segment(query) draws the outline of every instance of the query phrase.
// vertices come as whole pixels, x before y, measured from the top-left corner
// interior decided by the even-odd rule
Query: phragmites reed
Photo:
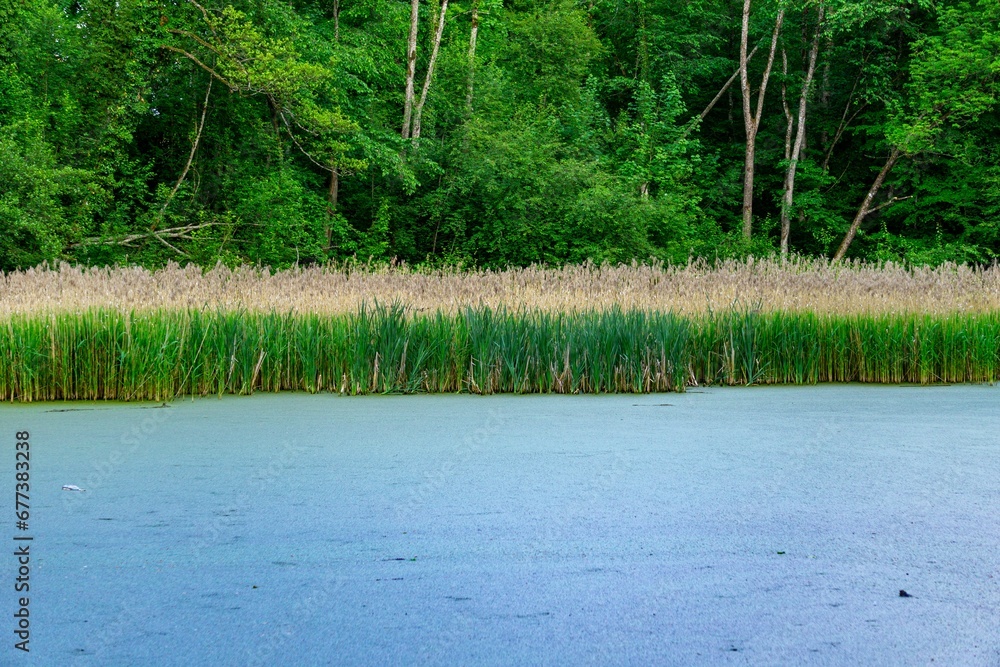
[[[1000,380],[1000,269],[946,265],[934,269],[801,260],[694,263],[684,266],[580,266],[470,271],[348,266],[299,268],[274,274],[265,269],[216,267],[210,270],[172,265],[157,271],[134,268],[42,268],[0,275],[0,397],[4,400],[58,400],[71,399],[161,400],[177,396],[288,390],[325,391],[350,394],[393,392],[539,392],[568,393],[682,391],[690,385],[843,382],[907,383],[990,382]]]
[[[824,260],[795,259],[787,262],[753,259],[745,261],[693,262],[685,266],[634,265],[616,266],[579,265],[553,269],[534,267],[504,270],[441,270],[353,266],[299,268],[273,273],[266,269],[218,267],[205,271],[195,266],[180,267],[173,264],[154,272],[139,267],[111,268],[82,268],[66,265],[0,274],[0,319],[16,314],[79,312],[97,308],[126,312],[154,309],[337,314],[355,313],[364,303],[397,303],[414,312],[456,313],[467,307],[511,308],[553,313],[608,310],[612,308],[691,315],[727,310],[736,307],[761,311],[850,315],[903,313],[940,314],[1000,312],[1000,267],[941,266],[934,268],[909,268],[892,264],[834,263]]]

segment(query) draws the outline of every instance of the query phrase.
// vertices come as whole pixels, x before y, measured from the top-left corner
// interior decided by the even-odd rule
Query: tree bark
[[[328,202],[331,213],[335,213],[338,201],[339,191],[339,172],[336,166],[332,166],[330,183],[328,193]]]
[[[339,173],[335,164],[331,164],[331,174],[328,192],[328,219],[325,230],[326,245],[326,249],[329,250],[332,243],[332,217],[336,214],[339,192]]]
[[[786,120],[786,130],[784,144],[784,160],[789,161],[791,154],[792,137],[794,128],[794,120],[787,102],[787,88],[786,84],[787,72],[787,57],[784,47],[782,50],[782,72],[783,76],[781,90],[782,107]]]
[[[743,101],[743,111],[746,136],[746,143],[743,190],[743,234],[746,239],[751,239],[753,214],[752,209],[755,151],[755,143],[763,108],[767,85],[773,65],[777,42],[784,16],[784,8],[780,9],[777,15],[768,58],[763,75],[757,101],[756,114],[751,111],[751,92],[749,82],[747,64],[749,59],[747,53],[751,0],[744,0],[740,49],[740,76]]]
[[[472,110],[475,67],[475,60],[478,30],[478,12],[479,0],[473,0],[471,11],[471,26],[468,57],[469,69],[466,96],[466,109],[467,115],[471,115]]]
[[[850,227],[832,260],[838,261],[843,258],[851,244],[862,222],[872,209],[871,205],[889,173],[902,154],[898,147],[893,147],[888,158],[862,202],[857,213],[854,218]]]
[[[781,210],[781,232],[780,251],[782,257],[787,257],[790,232],[790,214],[793,203],[797,163],[803,150],[805,142],[805,133],[808,96],[815,71],[818,54],[820,34],[822,29],[824,16],[824,7],[821,2],[818,8],[818,22],[810,49],[807,70],[799,101],[796,135],[786,172]]]
[[[412,138],[416,140],[420,138],[422,114],[432,80],[435,65],[439,50],[446,18],[446,14],[448,5],[448,0],[443,0],[441,6],[440,13],[431,54],[420,98],[415,108],[413,125]]]
[[[751,111],[750,88],[747,67],[748,63],[747,50],[749,31],[749,20],[751,0],[744,0],[742,15],[739,70],[741,84],[742,102],[746,139],[743,202],[742,206],[743,228],[743,236],[749,239],[752,232],[752,197],[754,154],[754,143],[756,131]]]
[[[414,98],[414,86],[416,59],[419,5],[419,0],[411,0],[411,11],[407,53],[407,69],[403,121],[401,135],[404,140],[410,138],[411,120]]]
[[[334,23],[335,35],[334,33],[335,42],[339,42],[339,15],[340,11],[339,0],[334,0],[333,5],[333,11]]]

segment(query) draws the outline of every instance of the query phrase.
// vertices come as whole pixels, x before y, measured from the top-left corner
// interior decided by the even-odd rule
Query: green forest
[[[62,261],[91,265],[253,264],[275,268],[349,260],[491,268],[535,264],[655,262],[787,254],[923,264],[996,262],[1000,245],[1000,2],[991,0],[233,0],[0,0],[0,271]]]

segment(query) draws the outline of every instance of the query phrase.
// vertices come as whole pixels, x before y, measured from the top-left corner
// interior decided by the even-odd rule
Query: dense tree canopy
[[[250,262],[279,267],[351,257],[489,266],[595,261],[664,260],[782,252],[918,262],[995,261],[1000,245],[1000,2],[986,0],[302,0],[0,0],[0,271],[63,259],[87,263]]]

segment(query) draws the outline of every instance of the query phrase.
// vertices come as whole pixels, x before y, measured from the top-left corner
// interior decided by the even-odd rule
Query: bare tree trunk
[[[328,202],[330,207],[331,213],[335,213],[338,202],[339,188],[339,172],[336,166],[333,166],[331,170],[331,176],[328,194]]]
[[[755,141],[762,113],[767,84],[773,65],[777,42],[784,16],[784,7],[780,9],[777,15],[768,58],[757,99],[756,116],[751,112],[751,94],[747,68],[748,58],[747,51],[751,0],[744,0],[740,49],[740,73],[746,141],[743,198],[743,236],[751,239],[753,214],[752,209],[755,153]]]
[[[752,197],[754,154],[754,144],[756,129],[751,110],[751,100],[747,66],[748,62],[747,53],[751,0],[744,0],[742,19],[739,68],[742,94],[742,101],[746,138],[743,202],[742,206],[743,228],[744,237],[749,239],[752,232]]]
[[[205,123],[210,93],[212,88],[213,79],[210,75],[202,108],[200,119],[196,124],[196,133],[192,143],[192,147],[185,165],[179,177],[160,210],[156,219],[151,227],[151,231],[155,231],[161,222],[169,205],[172,201],[186,177],[193,162],[200,140]]]
[[[829,108],[830,92],[830,82],[833,41],[832,35],[828,35],[825,43],[826,55],[823,72],[820,96],[820,102],[825,114]],[[825,149],[828,144],[828,134],[825,126],[821,132],[821,145]]]
[[[412,135],[413,139],[419,139],[421,131],[421,126],[422,112],[427,98],[433,75],[435,65],[438,54],[446,18],[446,14],[448,5],[448,0],[443,0],[440,9],[440,13],[431,54],[420,98],[415,109]]]
[[[335,32],[334,36],[335,42],[339,42],[339,12],[340,14],[339,0],[334,0],[333,7],[334,24]]]
[[[410,136],[411,120],[414,98],[414,86],[416,59],[419,5],[419,0],[411,0],[410,30],[408,39],[406,84],[404,104],[404,112],[401,136],[407,140]]]
[[[781,90],[781,97],[783,110],[786,120],[786,130],[784,144],[784,160],[789,161],[791,154],[792,135],[794,128],[794,120],[787,102],[787,87],[786,83],[787,73],[787,57],[784,47],[782,50],[782,72],[783,76]]]
[[[889,173],[902,154],[899,148],[893,147],[886,162],[876,178],[862,202],[856,215],[853,220],[851,225],[834,256],[833,260],[838,261],[843,258],[855,237],[858,229],[865,218],[872,209],[871,205]]]
[[[471,27],[468,56],[469,68],[466,97],[466,113],[471,116],[472,108],[475,70],[475,60],[478,29],[478,12],[479,0],[473,0],[471,11]]]
[[[787,257],[790,232],[790,214],[793,203],[794,191],[794,186],[798,161],[805,145],[805,131],[808,96],[815,71],[818,54],[820,34],[823,26],[824,12],[824,7],[821,2],[818,9],[818,23],[810,49],[807,70],[799,101],[796,136],[792,149],[786,173],[781,211],[781,236],[780,251],[782,257]]]
[[[336,213],[339,193],[339,173],[335,164],[331,164],[331,174],[328,195],[328,221],[325,229],[326,245],[326,249],[329,250],[332,243],[332,222],[330,221]]]

